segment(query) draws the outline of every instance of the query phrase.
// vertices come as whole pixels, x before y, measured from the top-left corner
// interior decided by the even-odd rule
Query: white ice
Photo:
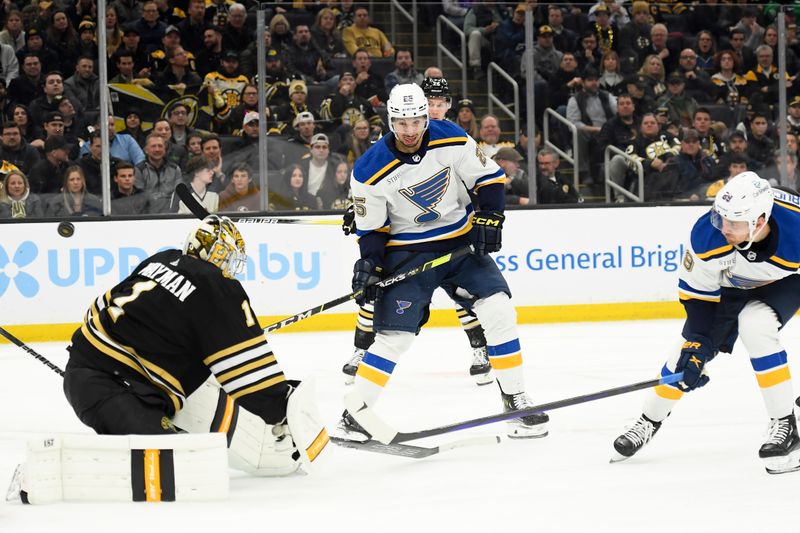
[[[0,502],[0,532],[62,533],[167,531],[270,532],[342,531],[409,532],[455,531],[497,533],[516,531],[574,532],[694,532],[797,531],[800,514],[800,472],[768,476],[757,456],[768,421],[746,353],[738,343],[733,356],[721,355],[711,364],[711,384],[685,397],[649,446],[629,461],[609,465],[613,439],[640,414],[643,391],[552,411],[549,437],[455,450],[420,461],[328,446],[313,474],[286,478],[251,478],[232,472],[230,500],[203,504],[64,503],[42,506]],[[680,321],[654,321],[521,326],[527,387],[537,404],[655,378],[680,329]],[[456,329],[426,329],[399,364],[378,406],[378,412],[402,431],[414,431],[502,411],[497,386],[476,387],[467,374],[471,354],[465,335]],[[26,438],[57,432],[89,432],[77,419],[61,393],[61,377],[16,347],[0,344],[0,481],[4,489],[17,463],[22,462]],[[351,332],[274,335],[270,340],[289,377],[315,376],[322,413],[331,426],[338,420],[345,390],[340,369],[351,353]],[[782,334],[794,368],[800,368],[800,321],[794,321]],[[503,423],[429,439],[424,445],[477,434],[503,434]],[[62,368],[65,362],[64,342],[32,345]]]

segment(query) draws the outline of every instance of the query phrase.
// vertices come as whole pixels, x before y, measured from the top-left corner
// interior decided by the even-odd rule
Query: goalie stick
[[[8,340],[38,360],[58,374],[63,377],[64,373],[63,370],[54,364],[45,357],[23,342],[4,328],[0,326],[0,334]]]
[[[342,447],[390,455],[419,459],[455,449],[466,447],[501,443],[500,436],[490,435],[488,436],[479,436],[452,441],[433,447],[426,447],[397,443],[384,444],[374,440],[358,441],[334,436],[330,437],[330,441]]]
[[[683,373],[679,372],[655,379],[604,390],[588,394],[542,404],[519,410],[515,410],[454,423],[425,430],[413,432],[400,432],[390,426],[374,413],[374,411],[361,402],[355,394],[351,394],[345,397],[345,406],[358,423],[364,427],[377,441],[386,444],[395,444],[458,431],[503,421],[519,418],[539,412],[544,412],[606,398],[652,387],[659,385],[665,385],[678,382],[683,379]]]
[[[306,218],[289,218],[275,217],[253,216],[231,216],[230,219],[237,223],[252,224],[279,224],[314,225],[328,225],[341,226],[342,222],[341,219],[310,220]],[[194,215],[201,220],[210,214],[196,199],[185,183],[179,183],[176,187],[176,193],[179,198]]]

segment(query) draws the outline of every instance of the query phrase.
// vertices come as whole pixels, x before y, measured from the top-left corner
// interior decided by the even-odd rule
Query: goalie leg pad
[[[307,380],[300,383],[291,393],[288,399],[286,420],[292,437],[300,452],[300,459],[307,466],[318,457],[329,441],[329,436],[324,426],[316,404],[315,384],[313,380]]]
[[[26,461],[19,470],[20,497],[24,503],[42,504],[60,501],[195,501],[227,499],[229,484],[225,438],[218,434],[139,435],[119,436],[84,435],[60,435],[28,442]]]

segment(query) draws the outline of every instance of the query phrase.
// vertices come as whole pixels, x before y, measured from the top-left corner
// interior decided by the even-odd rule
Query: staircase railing
[[[493,114],[495,104],[511,118],[514,122],[514,133],[515,143],[519,142],[520,130],[520,121],[519,114],[520,110],[519,99],[519,86],[516,80],[497,64],[491,61],[488,66],[487,86],[488,102],[488,113]],[[511,84],[513,91],[513,111],[494,94],[493,72],[495,72]]]
[[[551,108],[546,108],[543,123],[544,137],[543,144],[553,150],[563,159],[572,165],[574,170],[573,183],[576,190],[579,190],[579,167],[577,163],[579,160],[579,148],[578,129],[574,124]],[[572,156],[554,144],[550,140],[550,123],[549,116],[563,124],[569,129],[572,135]]]
[[[466,38],[464,32],[444,15],[440,15],[437,19],[436,27],[437,49],[437,66],[442,69],[442,55],[443,53],[452,60],[461,71],[462,91],[461,93],[462,97],[467,97],[468,93],[467,88],[467,53]],[[443,42],[443,25],[445,25],[457,35],[460,41],[460,59],[453,54]]]
[[[396,25],[397,16],[395,12],[399,12],[401,16],[410,22],[412,26],[412,43],[413,57],[416,62],[418,55],[418,25],[417,21],[418,17],[417,0],[411,0],[411,12],[405,9],[398,0],[391,0],[390,7],[390,18],[391,22],[390,29],[392,44],[397,48]]]
[[[632,158],[629,154],[612,145],[610,145],[605,148],[604,155],[605,195],[606,202],[611,202],[611,190],[618,192],[629,199],[638,202],[644,202],[644,170],[641,162],[637,159]],[[638,197],[628,190],[609,179],[611,152],[624,158],[628,161],[629,166],[633,165],[638,175]]]

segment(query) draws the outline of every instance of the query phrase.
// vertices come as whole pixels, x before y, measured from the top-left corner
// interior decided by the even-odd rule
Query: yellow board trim
[[[665,385],[657,385],[655,389],[656,394],[661,397],[670,400],[679,400],[683,396],[684,392],[672,387]]]
[[[495,356],[489,356],[490,363],[493,369],[498,370],[503,370],[520,367],[522,364],[522,357],[520,353],[517,353],[512,355],[499,357]]]
[[[146,449],[144,452],[144,479],[146,502],[157,502],[161,501],[160,459],[160,450],[156,449]]]
[[[534,324],[580,322],[597,322],[633,320],[681,319],[686,317],[683,307],[677,300],[668,302],[651,302],[584,304],[549,306],[522,306],[516,308],[518,324]],[[44,342],[68,341],[81,325],[80,323],[61,323],[59,324],[36,324],[3,326],[12,334],[27,343]],[[358,313],[330,313],[326,312],[295,323],[270,334],[352,330],[356,323]],[[431,316],[425,327],[461,327],[458,318],[452,309],[431,310]],[[285,315],[258,316],[260,324],[273,324],[285,319]],[[6,338],[0,336],[0,344],[10,343]]]
[[[385,386],[389,379],[389,375],[384,374],[365,364],[361,364],[358,368],[356,375],[361,377],[381,387]]]
[[[778,369],[764,374],[757,374],[756,376],[758,383],[761,388],[768,388],[782,383],[791,379],[790,371],[788,365]]]

